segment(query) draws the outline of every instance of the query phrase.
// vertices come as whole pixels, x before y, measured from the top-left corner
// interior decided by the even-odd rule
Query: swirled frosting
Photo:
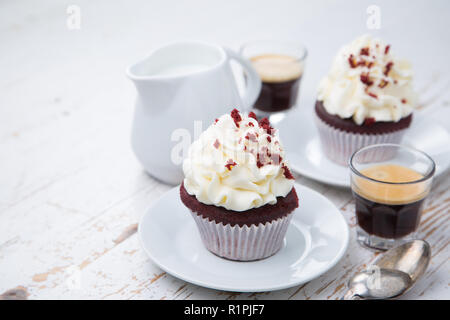
[[[284,152],[276,130],[270,126],[269,121],[265,118],[258,122],[255,115],[251,112],[247,117],[235,109],[229,114],[225,114],[218,119],[193,142],[189,148],[188,157],[183,161],[184,181],[184,186],[189,195],[195,195],[196,199],[205,204],[219,206],[235,211],[243,211],[269,204],[275,204],[278,196],[285,197],[292,189],[294,182],[294,178],[288,168],[284,156]]]
[[[318,93],[318,100],[322,101],[327,112],[333,115],[337,115],[342,118],[353,118],[354,122],[360,125],[367,119],[371,121],[397,121],[411,114],[416,104],[416,96],[412,84],[412,69],[409,62],[397,58],[391,54],[390,46],[378,39],[374,39],[367,34],[358,38],[348,45],[341,48],[334,60],[331,69],[328,74],[320,83]]]

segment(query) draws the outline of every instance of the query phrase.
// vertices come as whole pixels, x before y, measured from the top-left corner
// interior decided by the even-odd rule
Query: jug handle
[[[247,83],[246,90],[243,97],[244,108],[248,111],[252,108],[258,97],[261,90],[261,81],[259,76],[254,68],[249,61],[229,48],[223,48],[226,52],[229,59],[236,60],[242,66],[246,73],[247,77]]]

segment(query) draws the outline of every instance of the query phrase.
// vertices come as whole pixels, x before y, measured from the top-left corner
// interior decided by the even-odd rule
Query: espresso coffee
[[[427,193],[425,185],[420,183],[408,184],[385,184],[357,177],[353,191],[355,199],[355,208],[358,225],[366,232],[371,235],[375,235],[384,238],[395,239],[403,237],[415,231],[419,225],[422,206]],[[401,183],[417,181],[424,177],[423,175],[409,168],[397,165],[388,164],[374,166],[361,171],[364,176],[380,181],[395,183]]]
[[[301,78],[303,71],[303,64],[296,58],[288,55],[272,54],[265,54],[249,58],[260,77],[262,82],[262,86],[260,94],[253,107],[265,112],[275,112],[284,111],[292,107],[296,102]]]

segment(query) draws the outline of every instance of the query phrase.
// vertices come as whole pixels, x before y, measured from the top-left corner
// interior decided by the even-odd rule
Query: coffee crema
[[[353,192],[355,197],[355,210],[359,226],[366,232],[380,237],[393,239],[402,237],[416,230],[419,224],[422,205],[425,198],[428,192],[426,182],[413,182],[418,181],[425,176],[407,167],[391,164],[373,166],[360,171],[361,174],[376,181],[369,180],[361,177],[355,177]]]
[[[251,57],[250,61],[261,78],[262,84],[261,92],[254,106],[257,109],[264,111],[271,112],[281,111],[291,108],[296,102],[300,80],[303,73],[303,64],[296,58],[291,56],[278,54],[264,54]]]
[[[302,75],[303,71],[303,67],[301,62],[299,62],[297,58],[291,56],[275,54],[266,54],[255,56],[250,58],[250,60],[255,69],[261,78],[262,81],[266,83],[274,83],[285,82],[297,79]]]
[[[416,171],[403,166],[392,164],[384,164],[382,165],[376,165],[360,171],[361,174],[369,178],[386,183],[382,183],[357,177],[355,183],[355,191],[362,196],[373,201],[388,204],[403,204],[412,202],[425,198],[427,189],[425,183],[412,183],[413,182],[422,179],[424,176]],[[402,183],[407,183],[411,182],[411,184],[399,184]]]

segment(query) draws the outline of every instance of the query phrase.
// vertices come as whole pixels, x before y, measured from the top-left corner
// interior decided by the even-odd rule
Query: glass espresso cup
[[[406,241],[414,238],[419,225],[424,202],[431,189],[432,180],[435,170],[435,162],[426,154],[413,148],[395,144],[379,144],[365,147],[354,153],[350,159],[349,165],[351,170],[351,187],[355,202],[355,210],[357,222],[357,241],[363,245],[375,249],[386,250]]]
[[[260,77],[262,82],[262,86],[260,94],[254,105],[254,111],[258,117],[268,117],[271,123],[276,123],[282,120],[286,112],[294,107],[297,102],[300,83],[303,73],[307,53],[306,49],[303,45],[291,42],[275,41],[261,41],[250,42],[242,46],[240,52],[243,56],[250,60]]]

